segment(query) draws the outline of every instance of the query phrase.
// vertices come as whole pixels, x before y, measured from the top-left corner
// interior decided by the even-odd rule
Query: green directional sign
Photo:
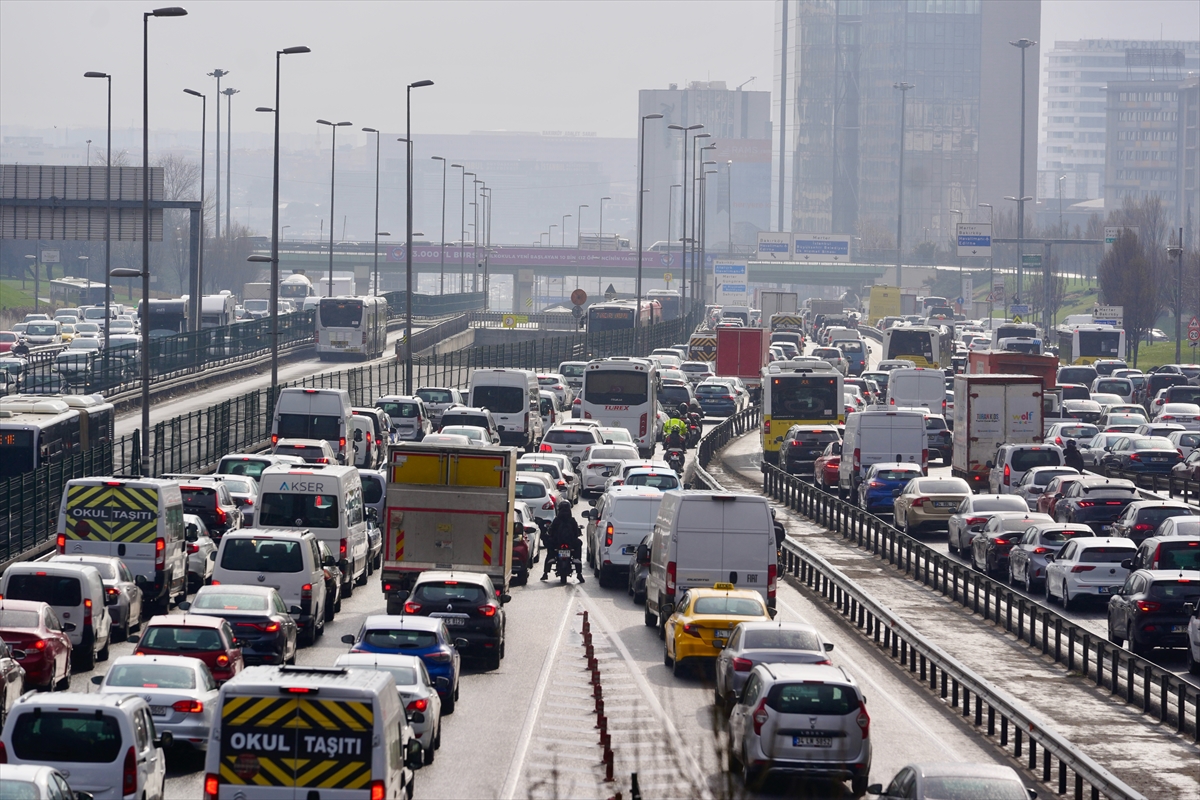
[[[1034,255],[1026,254],[1022,256],[1022,266],[1027,270],[1040,270],[1042,266],[1042,255]]]

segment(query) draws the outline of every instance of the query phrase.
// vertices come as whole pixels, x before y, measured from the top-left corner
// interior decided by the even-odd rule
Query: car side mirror
[[[1120,566],[1125,569],[1129,570],[1133,569],[1133,559],[1125,559],[1120,562]]]
[[[456,638],[454,641],[454,647],[460,650],[465,649],[469,647],[469,641],[463,638]]]
[[[440,692],[446,692],[450,690],[451,686],[449,678],[443,676],[441,677],[437,677],[435,681],[435,688]]]
[[[867,793],[870,794],[882,795],[884,790],[882,784],[872,784],[867,787]]]
[[[1056,555],[1052,554],[1047,554],[1044,558],[1048,563],[1054,561]]]
[[[420,743],[414,740],[410,740],[406,758],[406,766],[415,771],[421,769],[424,763],[424,759]]]
[[[74,623],[66,622],[61,624],[61,628],[63,632],[70,633],[76,631],[76,626]]]
[[[769,608],[768,611],[770,618],[773,619],[777,616],[778,610],[775,608]]]
[[[425,722],[425,716],[422,712],[416,711],[411,714],[408,718],[409,722],[419,724]]]
[[[373,522],[378,523],[378,510],[375,508],[367,508],[366,511],[366,517],[369,521]]]
[[[507,603],[511,601],[511,595],[507,594],[501,594],[500,597],[500,601],[502,605]]]
[[[140,587],[144,584],[148,582],[146,576],[138,574],[140,575],[135,576],[135,584]]]
[[[294,615],[298,616],[303,614],[303,609],[299,606],[293,606],[288,608],[288,612],[290,615]]]
[[[824,651],[829,652],[834,649],[834,644],[827,642],[823,644]]]
[[[672,615],[675,609],[675,605],[672,603],[665,603],[660,606],[660,614],[664,617],[668,617]]]
[[[198,532],[194,530],[190,530],[185,537],[187,542],[192,543],[197,542],[199,538]]]
[[[188,601],[181,601],[177,603],[177,607],[181,610],[185,611],[190,610],[192,604]]]
[[[322,566],[328,567],[337,565],[336,559],[332,555],[328,555],[323,558],[322,562]]]
[[[99,675],[95,675],[90,678],[92,684],[98,686],[102,685],[105,676]]]
[[[173,744],[173,740],[174,738],[172,733],[168,731],[162,731],[159,739],[156,743],[156,745],[164,749],[170,748]]]
[[[354,441],[359,442],[363,441],[363,436],[361,430],[355,430]]]
[[[649,548],[646,544],[639,544],[637,548],[636,557],[638,562],[648,562],[650,557]]]
[[[352,634],[346,634],[341,637],[341,642],[346,643],[344,644],[354,645],[356,642],[355,636]]]
[[[989,461],[985,462],[985,468],[991,469],[995,466],[993,462],[989,460]]]

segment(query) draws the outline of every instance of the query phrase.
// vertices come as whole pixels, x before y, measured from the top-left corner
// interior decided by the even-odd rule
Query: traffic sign
[[[614,286],[611,282],[605,291],[605,296],[608,301],[612,301],[616,299],[618,295]]]
[[[663,276],[663,280],[669,285],[673,279],[672,273],[666,272]]]
[[[533,304],[533,298],[529,297],[531,298],[526,298],[525,302],[525,306],[529,308],[532,308]]]
[[[1190,320],[1188,325],[1189,330],[1200,330],[1200,320],[1197,316],[1193,316]]]
[[[990,223],[957,223],[956,228],[958,257],[991,257],[992,227]]]
[[[963,296],[959,296],[956,300],[955,302],[960,306],[961,306],[965,303],[965,299]]]
[[[571,293],[570,298],[573,305],[578,306],[582,306],[586,304],[588,296],[586,292],[582,288],[577,288]]]
[[[794,259],[800,261],[849,261],[850,236],[838,234],[798,234],[793,234],[794,248],[793,246]]]
[[[1200,318],[1193,316],[1188,324],[1188,339],[1192,346],[1196,346],[1200,341]]]
[[[1013,323],[1020,323],[1023,321],[1021,317],[1017,314],[1014,314],[1012,320]]]
[[[573,306],[572,310],[572,314],[575,319],[579,319],[583,314],[583,307],[577,304]]]
[[[523,324],[529,321],[527,315],[509,314],[502,315],[502,326],[506,328],[513,328],[518,324]]]
[[[1010,312],[1015,315],[1027,315],[1029,312],[1029,306],[1026,304],[1014,304],[1010,306]]]

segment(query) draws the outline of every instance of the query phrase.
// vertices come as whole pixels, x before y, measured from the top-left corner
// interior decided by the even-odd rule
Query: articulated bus
[[[81,450],[81,413],[62,400],[25,397],[13,397],[0,400],[0,478],[7,478],[29,472],[45,464],[58,462]]]
[[[597,419],[603,426],[622,427],[630,432],[643,458],[648,458],[652,455],[658,433],[657,402],[660,386],[655,364],[647,360],[627,357],[615,357],[590,361],[584,369],[581,393],[581,413],[584,419]]]
[[[954,348],[952,329],[942,326],[894,326],[883,331],[882,359],[904,359],[914,362],[915,366],[945,369],[951,367]]]
[[[50,296],[52,303],[70,307],[87,306],[103,306],[105,302],[105,285],[101,282],[94,282],[83,278],[67,277],[50,281]]]
[[[651,301],[658,301],[661,308],[661,321],[669,321],[679,318],[682,314],[682,301],[679,291],[667,289],[652,289],[646,292],[647,299]]]
[[[641,316],[641,328],[662,321],[661,303],[657,300],[642,300],[640,311],[635,301],[625,300],[608,303],[593,304],[587,311],[587,331],[593,332],[631,329],[635,327],[635,313]]]
[[[1111,326],[1098,324],[1061,326],[1056,329],[1059,349],[1060,364],[1090,364],[1101,359],[1124,359],[1126,352],[1126,339],[1124,330]]]
[[[762,442],[763,458],[767,463],[778,464],[781,443],[789,428],[794,425],[832,425],[845,423],[845,407],[843,393],[844,378],[839,371],[824,369],[815,370],[801,362],[778,361],[770,364],[762,370],[762,401],[763,415]]]
[[[315,323],[316,335],[316,349],[319,357],[323,360],[332,355],[354,355],[364,360],[381,355],[386,345],[388,313],[387,302],[383,297],[372,295],[359,297],[342,296],[321,298],[318,306]]]

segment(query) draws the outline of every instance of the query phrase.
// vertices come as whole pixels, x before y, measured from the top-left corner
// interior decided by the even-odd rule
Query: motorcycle
[[[688,433],[687,440],[687,448],[695,447],[699,442],[702,437],[702,421],[699,415],[695,413],[690,413],[687,418]]]
[[[674,447],[666,450],[665,457],[666,462],[677,475],[682,477],[684,471],[685,451],[680,448]]]
[[[555,573],[559,579],[561,584],[566,584],[568,578],[575,570],[575,565],[570,546],[565,544],[560,546],[556,554],[554,567]]]

